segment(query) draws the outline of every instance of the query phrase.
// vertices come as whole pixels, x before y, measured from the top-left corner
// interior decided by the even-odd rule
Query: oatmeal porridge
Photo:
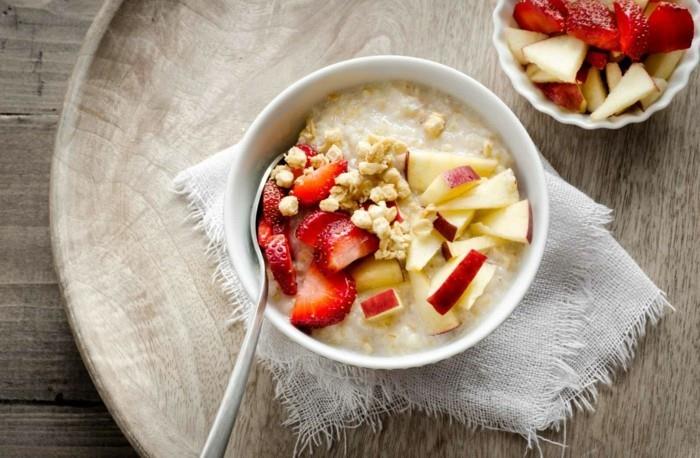
[[[391,81],[363,85],[327,97],[312,110],[295,146],[286,153],[282,162],[275,167],[263,192],[263,208],[257,236],[268,262],[270,281],[270,303],[289,315],[292,323],[322,342],[368,354],[394,355],[427,349],[455,338],[495,302],[510,285],[524,246],[530,242],[532,217],[529,202],[520,198],[511,158],[499,140],[465,104],[432,89],[411,83]]]

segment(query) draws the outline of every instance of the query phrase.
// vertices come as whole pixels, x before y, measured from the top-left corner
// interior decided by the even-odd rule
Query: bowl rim
[[[684,6],[688,7],[694,20],[695,32],[691,47],[686,50],[683,57],[674,71],[663,94],[646,110],[636,113],[628,113],[599,121],[591,120],[589,114],[583,114],[566,111],[549,100],[533,86],[532,82],[528,79],[522,67],[515,59],[507,44],[504,34],[505,28],[510,26],[507,19],[512,19],[513,5],[519,0],[498,0],[492,16],[494,27],[492,41],[497,51],[499,64],[508,77],[514,89],[521,95],[526,98],[535,109],[550,116],[560,122],[565,124],[574,125],[588,130],[599,129],[618,129],[628,125],[643,122],[650,118],[653,114],[664,109],[669,106],[675,96],[687,86],[691,74],[700,61],[700,4],[693,1],[682,1]]]
[[[381,66],[400,63],[404,64],[430,67],[432,71],[442,72],[458,78],[465,84],[480,92],[499,108],[503,123],[509,126],[507,130],[515,130],[527,143],[513,155],[524,155],[536,165],[528,174],[532,180],[533,188],[529,193],[538,194],[539,220],[533,230],[533,242],[528,248],[532,251],[528,263],[509,285],[507,292],[511,299],[509,304],[502,299],[491,307],[500,307],[499,314],[486,326],[482,323],[463,335],[445,344],[416,352],[400,355],[366,355],[347,349],[330,345],[315,339],[292,326],[287,316],[268,304],[264,317],[289,339],[308,350],[332,360],[354,366],[373,369],[400,369],[423,366],[441,361],[464,351],[484,339],[507,319],[520,302],[532,283],[537,272],[543,255],[549,226],[549,203],[543,165],[537,148],[522,124],[512,111],[492,92],[476,80],[446,65],[420,58],[392,55],[382,55],[355,58],[335,63],[312,72],[293,83],[276,96],[257,116],[238,145],[237,150],[246,151],[255,133],[269,116],[284,108],[284,104],[290,96],[322,79],[330,78],[339,73],[369,64]],[[226,250],[241,284],[248,297],[254,299],[258,290],[255,280],[256,275],[246,275],[241,254],[234,249],[236,244],[233,223],[235,217],[233,196],[234,184],[237,178],[243,154],[235,154],[229,171],[224,200],[224,225]],[[248,211],[243,225],[247,228]],[[412,80],[408,74],[405,80]],[[246,243],[251,243],[249,236]]]

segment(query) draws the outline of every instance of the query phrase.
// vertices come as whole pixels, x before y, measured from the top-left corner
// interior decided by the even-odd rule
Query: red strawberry
[[[522,0],[515,5],[513,15],[520,28],[527,30],[539,32],[547,34],[562,32],[564,31],[566,22],[566,8],[561,0]]]
[[[571,111],[583,113],[586,107],[586,101],[578,84],[568,83],[541,83],[536,85],[543,91],[544,95],[556,104]]]
[[[608,53],[603,51],[589,50],[586,56],[586,61],[592,66],[601,70],[604,69],[608,61]]]
[[[577,38],[591,45],[602,49],[609,50],[618,48],[619,42],[618,32],[614,17],[611,11],[603,4],[596,0],[580,0],[569,4],[569,15],[566,22],[566,30],[568,34]]]
[[[312,247],[316,248],[319,234],[330,224],[341,219],[349,219],[347,214],[339,212],[327,212],[319,210],[316,210],[305,217],[298,226],[295,234],[298,240]]]
[[[263,218],[271,222],[283,218],[279,210],[279,204],[284,195],[283,191],[275,182],[270,180],[265,184],[262,197],[263,213]]]
[[[328,225],[319,235],[317,241],[317,249],[315,256],[319,266],[325,270],[335,272],[344,268],[356,260],[375,252],[379,246],[379,239],[374,235],[356,226],[348,219],[342,219]]]
[[[679,5],[667,2],[659,2],[657,7],[653,11],[648,20],[649,27],[648,52],[653,53],[661,53],[690,48],[694,34],[694,26],[693,19],[688,9]]]
[[[352,277],[344,272],[326,273],[322,272],[313,262],[305,274],[290,317],[291,323],[295,326],[303,328],[319,328],[335,324],[343,320],[350,310],[356,296],[356,289]]]
[[[301,176],[295,183],[292,190],[292,194],[296,196],[302,205],[313,205],[328,197],[331,188],[334,186],[336,177],[347,170],[347,161],[343,160],[344,161],[334,162],[320,167],[309,174]]]
[[[297,291],[296,274],[293,263],[291,249],[287,235],[279,234],[269,238],[265,247],[265,256],[271,271],[281,290],[288,295],[295,295]]]
[[[614,4],[615,13],[620,36],[620,47],[622,51],[633,60],[637,61],[641,59],[642,55],[646,53],[648,47],[649,27],[641,7],[633,0],[617,0]]]

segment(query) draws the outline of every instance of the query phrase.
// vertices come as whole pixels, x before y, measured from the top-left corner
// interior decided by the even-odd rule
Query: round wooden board
[[[205,438],[242,336],[241,326],[229,330],[224,324],[230,309],[221,290],[212,281],[214,266],[204,255],[207,240],[186,220],[188,212],[182,198],[171,191],[174,174],[235,142],[259,110],[290,82],[324,65],[355,56],[390,53],[429,58],[453,66],[483,82],[515,109],[554,165],[576,184],[600,191],[609,204],[619,202],[611,183],[626,155],[616,145],[640,148],[646,165],[663,161],[644,141],[642,126],[622,132],[588,133],[559,124],[530,108],[510,87],[490,45],[492,1],[318,1],[272,2],[203,0],[166,1],[162,0],[108,0],[89,32],[70,85],[56,142],[51,188],[51,225],[55,261],[76,341],[99,392],[125,434],[140,453],[149,456],[196,456]],[[347,432],[347,437],[328,451],[332,455],[377,456],[383,453],[409,456],[464,455],[466,448],[476,456],[521,456],[525,442],[512,434],[468,431],[463,425],[415,413],[388,418],[381,433],[364,426]],[[285,417],[268,372],[255,368],[228,456],[276,456],[289,454],[296,443],[292,430],[281,425]],[[581,416],[568,437],[578,451],[595,448],[608,457],[635,449],[647,453],[661,450],[641,432],[629,432],[622,441],[613,438],[615,427],[643,417],[642,427],[654,422],[648,410],[655,410],[660,423],[674,424],[674,404],[656,409],[636,403],[639,387],[625,380],[620,399],[602,407],[594,423]],[[667,381],[661,374],[674,370],[654,356],[644,370],[652,390],[663,390]],[[656,247],[665,242],[658,222],[652,222],[647,242]],[[689,435],[670,431],[662,444],[688,444]],[[689,102],[677,101],[679,120],[689,129]],[[668,115],[659,114],[655,129],[662,131],[672,125]],[[656,268],[656,257],[638,249],[648,267]],[[632,241],[640,234],[633,227],[620,229]],[[585,135],[581,145],[571,145],[570,138]],[[558,454],[559,448],[547,445],[544,452]],[[617,411],[621,406],[630,409],[626,416]],[[676,385],[688,387],[685,377]],[[599,169],[587,169],[591,160]]]

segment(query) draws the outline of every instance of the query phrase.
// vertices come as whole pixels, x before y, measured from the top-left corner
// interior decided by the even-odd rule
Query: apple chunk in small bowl
[[[547,197],[542,167],[535,147],[513,114],[489,91],[459,72],[429,61],[395,56],[383,56],[342,62],[308,76],[276,98],[246,134],[230,176],[225,215],[227,243],[236,270],[251,296],[255,294],[254,267],[243,232],[248,222],[235,217],[237,208],[247,203],[260,158],[285,153],[266,186],[257,240],[268,260],[271,288],[267,318],[290,338],[317,353],[348,364],[387,369],[420,366],[452,356],[484,338],[510,314],[533,279],[543,251],[548,223]]]
[[[700,27],[700,6],[694,1],[602,0],[500,0],[494,12],[494,29],[493,41],[498,53],[500,63],[516,90],[537,109],[564,123],[577,125],[586,129],[615,128],[646,120],[655,112],[667,107],[676,93],[683,89],[700,58],[698,31]]]

